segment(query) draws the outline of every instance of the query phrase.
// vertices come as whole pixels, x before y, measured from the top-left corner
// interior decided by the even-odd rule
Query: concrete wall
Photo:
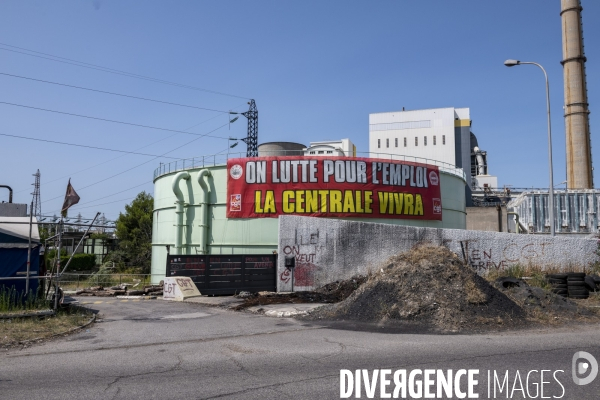
[[[506,207],[467,207],[466,228],[468,230],[500,232],[508,232],[507,227],[507,212]]]
[[[294,216],[282,216],[279,220],[279,255],[277,285],[278,291],[291,291],[291,274],[284,266],[284,255],[293,255],[296,259],[294,290],[310,290],[327,283],[349,278],[356,274],[364,274],[369,270],[377,267],[390,256],[409,249],[419,242],[428,242],[446,246],[471,264],[479,274],[497,268],[504,269],[515,264],[535,264],[544,267],[557,267],[567,271],[574,266],[586,265],[597,260],[595,253],[598,240],[583,238],[570,238],[491,232],[405,226]]]

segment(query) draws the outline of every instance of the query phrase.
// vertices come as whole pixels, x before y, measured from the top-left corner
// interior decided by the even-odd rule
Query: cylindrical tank
[[[270,156],[280,156],[303,155],[305,150],[306,146],[302,144],[291,142],[269,142],[258,145],[258,153],[259,157]]]
[[[154,185],[154,201],[152,243],[152,266],[153,282],[158,282],[165,273],[168,248],[172,255],[177,237],[182,240],[180,254],[269,254],[278,249],[278,218],[264,218],[230,219],[226,218],[227,193],[227,165],[207,165],[185,169],[191,178],[178,180],[178,187],[183,195],[184,214],[182,223],[177,223],[176,208],[177,197],[173,189],[173,179],[181,171],[161,172],[170,170],[162,168],[155,174]],[[440,168],[440,185],[443,209],[443,220],[375,219],[345,218],[351,220],[402,225],[460,229],[466,229],[465,182],[463,170],[454,168]],[[204,197],[204,185],[208,190],[208,197]],[[201,173],[204,169],[209,171]]]

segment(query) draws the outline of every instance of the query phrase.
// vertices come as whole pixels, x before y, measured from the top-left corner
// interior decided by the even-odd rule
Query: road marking
[[[94,301],[93,304],[99,304],[103,303],[103,301]]]
[[[120,300],[120,302],[127,302],[130,300]]]
[[[161,318],[163,319],[189,319],[206,317],[211,315],[212,314],[201,312],[198,312],[194,313],[180,314],[165,316]]]

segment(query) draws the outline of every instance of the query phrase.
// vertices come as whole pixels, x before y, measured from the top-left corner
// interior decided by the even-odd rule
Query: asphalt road
[[[0,399],[7,399],[276,399],[334,399],[340,397],[340,369],[365,369],[371,378],[374,369],[407,370],[409,374],[416,369],[467,370],[478,369],[476,392],[480,398],[488,398],[488,371],[496,371],[501,382],[508,369],[508,387],[518,389],[507,396],[507,388],[493,396],[493,388],[489,398],[533,398],[542,380],[550,383],[544,384],[544,398],[582,399],[600,399],[600,377],[587,386],[574,385],[571,375],[571,360],[576,351],[587,351],[600,360],[600,326],[590,326],[479,335],[424,335],[336,329],[293,319],[275,318],[193,304],[171,303],[159,300],[133,302],[110,299],[91,305],[103,317],[89,329],[67,337],[23,349],[13,349],[0,354]],[[461,391],[466,391],[466,377],[461,382]],[[365,386],[361,386],[361,398],[366,398]],[[379,384],[374,397],[380,398]],[[549,370],[542,379],[540,370]],[[392,377],[392,385],[386,390],[391,393],[394,388]],[[521,380],[524,391],[518,391]]]

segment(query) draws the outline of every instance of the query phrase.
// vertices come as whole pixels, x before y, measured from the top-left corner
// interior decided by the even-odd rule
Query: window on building
[[[442,135],[442,144],[445,145],[446,143],[445,139],[445,135]]]
[[[415,146],[418,146],[418,137],[415,137]]]
[[[403,141],[404,143],[404,147],[407,147],[407,138],[405,137]]]
[[[327,154],[333,154],[333,151],[327,151]]]
[[[425,135],[424,140],[424,146],[427,146],[427,138]]]
[[[310,154],[315,154],[315,151],[310,151]]]
[[[381,140],[379,139],[377,139],[377,147],[380,148],[381,146],[381,142],[380,144]]]
[[[318,154],[324,154],[324,151],[318,151]]]
[[[435,147],[436,143],[436,137],[437,136],[433,135],[433,144]]]
[[[398,138],[395,138],[395,147],[398,147]]]
[[[389,148],[389,139],[386,139],[386,148]]]

